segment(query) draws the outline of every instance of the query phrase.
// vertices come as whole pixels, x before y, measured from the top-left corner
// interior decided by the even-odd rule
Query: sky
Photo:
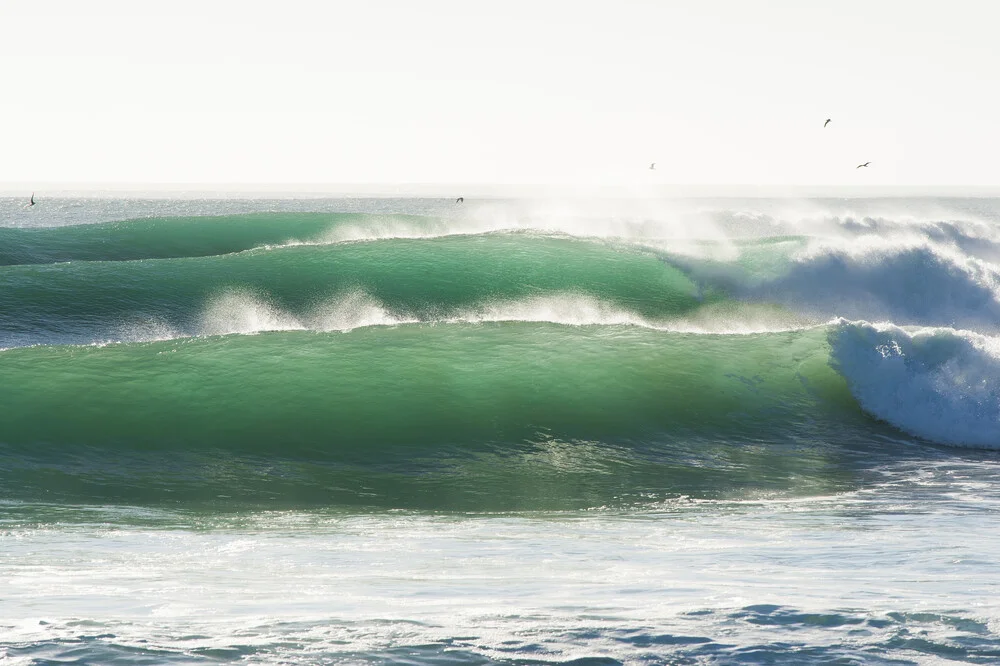
[[[995,37],[1000,5],[992,0],[910,1],[623,0],[602,2],[539,0],[352,0],[259,2],[227,0],[113,1],[9,0],[0,4],[0,149],[0,183],[19,183],[30,189],[49,183],[462,183],[1000,186],[1000,45]]]

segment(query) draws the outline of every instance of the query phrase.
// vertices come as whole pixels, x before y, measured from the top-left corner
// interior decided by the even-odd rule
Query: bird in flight
[[[650,164],[649,169],[650,170],[655,170],[655,162],[654,162]]]
[[[855,168],[858,169],[869,166],[871,162],[870,161],[862,164],[860,164]]]
[[[825,128],[831,121],[833,119],[827,118],[824,123],[823,127]]]
[[[464,197],[459,197],[456,199],[456,203],[463,203],[464,201]]]

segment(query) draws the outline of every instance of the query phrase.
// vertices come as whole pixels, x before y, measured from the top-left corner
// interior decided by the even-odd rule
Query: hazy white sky
[[[173,0],[7,0],[0,4],[0,73],[3,83],[0,99],[0,182],[362,183],[367,182],[1000,185],[1000,1],[709,0],[688,1],[408,0],[299,1]]]

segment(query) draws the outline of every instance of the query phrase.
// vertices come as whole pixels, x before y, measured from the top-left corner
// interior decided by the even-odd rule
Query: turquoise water
[[[423,200],[42,200],[32,209],[0,199],[0,657],[14,663],[363,663],[367,664],[992,663],[1000,659],[996,566],[1000,427],[1000,275],[996,268],[1000,202],[985,200],[470,202]]]

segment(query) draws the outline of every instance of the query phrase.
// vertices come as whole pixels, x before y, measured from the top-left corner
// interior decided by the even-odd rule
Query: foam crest
[[[387,326],[416,322],[414,318],[398,317],[391,314],[378,300],[359,290],[349,291],[300,315],[294,315],[283,310],[267,299],[245,291],[231,290],[218,295],[210,301],[199,319],[197,333],[201,335],[248,334],[271,331],[307,330],[318,331],[348,331],[358,328],[374,326]]]
[[[309,329],[323,331],[348,331],[358,328],[374,326],[388,326],[416,322],[416,319],[395,316],[389,313],[382,303],[360,290],[348,292],[312,312],[304,320]]]
[[[931,328],[909,331],[893,325],[838,320],[829,331],[828,338],[831,348],[831,365],[844,376],[854,396],[865,411],[912,435],[944,444],[995,449],[1000,447],[1000,339],[948,328]]]
[[[201,315],[197,331],[205,335],[248,334],[266,331],[276,331],[299,330],[306,328],[299,320],[283,311],[265,299],[246,291],[232,290],[220,294],[211,300]]]

